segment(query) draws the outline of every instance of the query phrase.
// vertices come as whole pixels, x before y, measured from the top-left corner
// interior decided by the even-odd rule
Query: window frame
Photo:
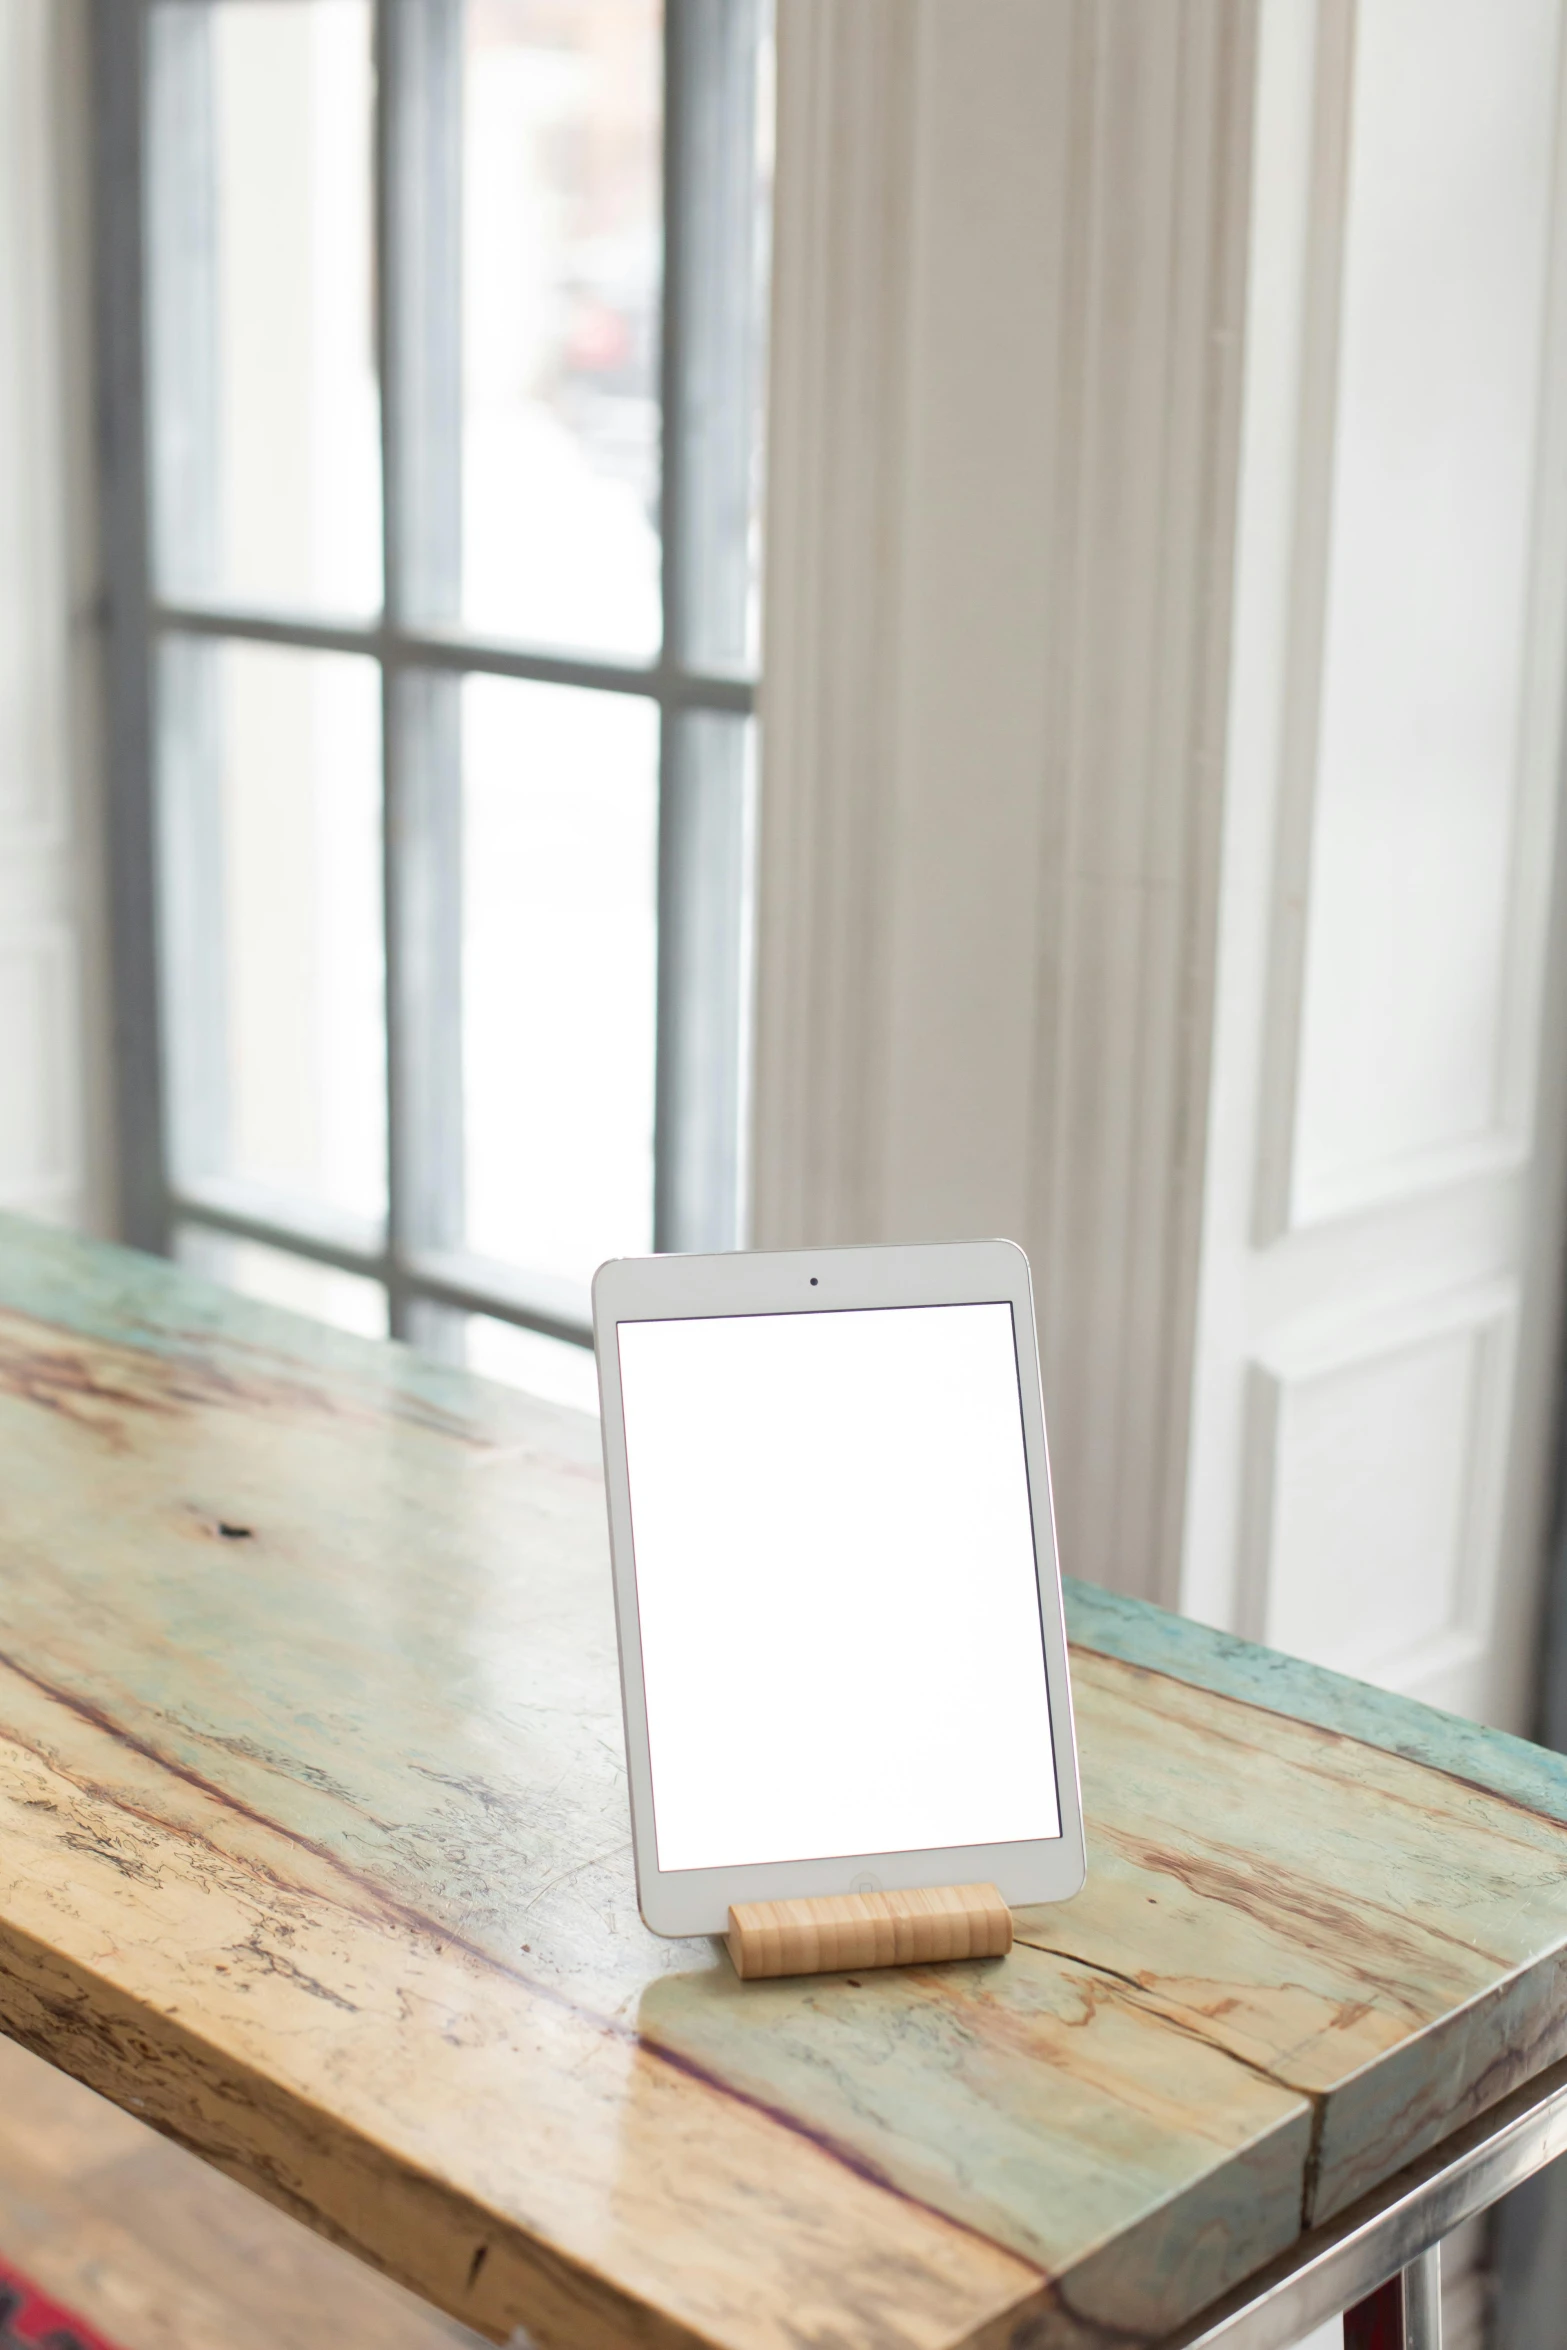
[[[660,333],[662,650],[648,665],[493,639],[423,616],[442,605],[429,573],[454,558],[440,543],[440,467],[460,465],[459,314],[462,0],[375,0],[375,226],[384,570],[384,610],[362,625],[306,613],[162,599],[154,578],[152,471],[158,422],[149,385],[148,262],[161,173],[179,162],[149,152],[151,0],[93,0],[95,257],[101,525],[105,589],[106,822],[120,1234],[130,1243],[167,1255],[184,1225],[372,1279],[386,1295],[389,1332],[451,1351],[459,1316],[476,1312],[579,1347],[592,1345],[586,1285],[474,1255],[461,1239],[460,738],[455,698],[466,675],[486,675],[642,697],[659,711],[653,1248],[732,1248],[743,1238],[743,1120],[749,990],[747,924],[753,758],[704,759],[702,714],[754,721],[758,681],[734,645],[715,644],[715,597],[734,605],[734,446],[751,450],[759,333],[754,215],[757,57],[765,0],[666,0],[664,16],[664,254]],[[388,1200],[385,1228],[224,1176],[180,1177],[171,1148],[172,1089],[165,1008],[179,949],[160,916],[157,776],[179,708],[157,705],[161,648],[177,641],[246,643],[368,656],[380,675]],[[715,404],[729,432],[729,476],[716,479],[713,457]],[[162,0],[162,5],[206,11],[224,0]]]

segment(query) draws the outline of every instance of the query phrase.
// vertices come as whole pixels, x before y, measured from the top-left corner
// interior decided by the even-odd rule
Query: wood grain
[[[855,1895],[809,1897],[730,1906],[726,1947],[741,1980],[1004,1956],[1013,1943],[1011,1911],[993,1885],[977,1884]]]
[[[46,2292],[98,2326],[124,2350],[345,2350],[476,2350],[480,2338],[411,2296],[11,2042],[0,2039],[0,2253],[17,2261]]]
[[[635,1914],[597,1435],[582,1418],[210,1291],[148,1261],[0,1220],[0,2023],[16,2038],[497,2341],[522,2324],[545,2347],[748,2350],[850,2340],[865,2350],[1119,2350],[1160,2336],[1563,2046],[1567,1830],[1510,1741],[1448,1769],[1437,1716],[1414,1741],[1339,1683],[1331,1722],[1309,1687],[1294,1718],[1286,1666],[1268,1669],[1272,1701],[1223,1685],[1152,1610],[1080,1637],[1074,1668],[1091,1847],[1088,1890],[1063,1908],[1020,1913],[1009,1960],[741,1984],[716,1943],[658,1941]]]

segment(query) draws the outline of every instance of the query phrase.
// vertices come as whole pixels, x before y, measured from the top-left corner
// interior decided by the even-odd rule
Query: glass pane
[[[387,1336],[386,1295],[380,1284],[360,1275],[340,1271],[262,1244],[239,1240],[201,1227],[183,1226],[176,1235],[175,1260],[188,1271],[249,1296],[369,1338]]]
[[[375,1220],[386,1208],[378,669],[369,659],[179,637],[166,645],[160,675],[162,738],[160,817],[164,895],[165,980],[176,1178],[228,1177]]]
[[[657,712],[643,699],[475,676],[464,687],[464,1063],[468,1245],[477,1252],[571,1278],[586,1279],[606,1256],[650,1249],[652,1234],[657,822]]]
[[[464,162],[464,618],[477,631],[641,657],[655,654],[660,640],[658,493],[659,294],[661,270],[661,11],[656,0],[468,0],[465,19]]]
[[[208,7],[166,3],[151,10],[149,33],[149,266],[156,570],[166,597],[373,613],[380,604],[379,426],[374,351],[372,232],[373,68],[370,0],[220,0]]]
[[[567,1404],[598,1416],[599,1406],[595,1359],[591,1350],[532,1332],[486,1315],[467,1316],[466,1359],[470,1369],[551,1401]]]

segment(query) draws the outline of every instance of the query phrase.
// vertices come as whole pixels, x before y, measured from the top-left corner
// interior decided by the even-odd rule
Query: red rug
[[[29,2279],[0,2256],[0,2350],[118,2350],[118,2346],[75,2314],[38,2291]]]

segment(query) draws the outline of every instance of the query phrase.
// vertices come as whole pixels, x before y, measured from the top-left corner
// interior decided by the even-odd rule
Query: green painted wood
[[[1065,1577],[1068,1634],[1074,1643],[1209,1692],[1349,1736],[1490,1791],[1567,1824],[1567,1757],[1153,1606]]]
[[[0,1218],[0,2020],[9,2031],[500,2340],[523,2323],[545,2344],[978,2345],[1083,2350],[1152,2342],[1563,2048],[1567,1827],[1498,1786],[1529,1751],[1455,1774],[1436,1717],[1385,1738],[1374,1692],[1265,1704],[1298,1671],[1098,1594],[1072,1594],[1091,1880],[1076,1903],[1023,1914],[1007,1961],[741,1987],[716,1945],[654,1939],[635,1915],[596,1427],[579,1416],[224,1295],[150,1261]]]

